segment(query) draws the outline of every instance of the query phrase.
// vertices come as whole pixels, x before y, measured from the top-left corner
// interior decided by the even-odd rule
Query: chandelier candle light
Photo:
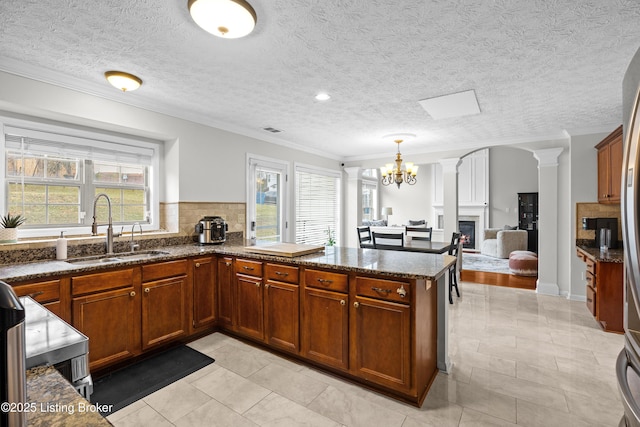
[[[405,182],[410,185],[414,185],[417,181],[416,177],[418,170],[418,166],[413,164],[412,162],[405,162],[404,170],[402,167],[402,160],[400,150],[400,143],[404,140],[400,139],[396,139],[394,142],[398,144],[398,149],[395,161],[395,167],[392,162],[381,167],[382,183],[384,185],[389,185],[392,183],[396,183],[399,189],[402,183]]]

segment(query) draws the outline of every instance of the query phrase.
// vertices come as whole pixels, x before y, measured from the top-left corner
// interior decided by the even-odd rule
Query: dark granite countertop
[[[84,399],[66,379],[54,367],[38,367],[27,370],[27,399],[29,411],[27,415],[27,423],[29,427],[50,427],[55,426],[76,427],[108,427],[113,425],[96,411],[97,407]]]
[[[252,258],[267,261],[279,262],[319,268],[384,275],[401,278],[436,280],[445,273],[454,258],[446,255],[399,251],[338,247],[333,247],[324,252],[295,257],[290,257],[256,254],[246,250],[244,246],[249,246],[249,241],[245,244],[229,243],[218,245],[203,245],[191,244],[172,246],[164,246],[159,248],[163,253],[142,260],[123,257],[117,261],[105,263],[83,264],[74,263],[72,259],[65,261],[46,261],[0,266],[0,279],[9,283],[46,278],[55,275],[65,275],[82,274],[114,267],[122,267],[202,255],[219,254]]]
[[[624,253],[623,249],[610,249],[605,253],[601,252],[599,248],[583,245],[577,245],[578,248],[588,256],[595,261],[599,262],[624,263]]]

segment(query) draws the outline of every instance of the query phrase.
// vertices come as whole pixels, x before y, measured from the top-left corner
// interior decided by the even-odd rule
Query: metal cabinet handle
[[[265,284],[265,288],[268,289],[269,288],[269,284],[267,284],[269,283]]]
[[[255,285],[255,286],[259,288],[261,286],[260,282],[256,282]]]
[[[340,304],[343,306],[347,305],[346,304],[346,301],[344,300],[340,300]]]
[[[332,280],[319,278],[316,280],[321,283],[325,283],[329,284],[334,282]]]
[[[246,270],[253,271],[254,269],[254,267],[244,266],[243,265],[243,269]]]
[[[195,264],[195,267],[198,268],[200,267],[200,263],[199,262]]]
[[[371,289],[376,292],[382,293],[386,293],[387,294],[391,292],[391,290],[387,289],[380,288],[376,287],[372,287]]]
[[[144,291],[145,293],[149,293],[150,292],[150,288],[145,288]]]
[[[403,285],[401,285],[401,287],[396,290],[396,291],[401,298],[404,298],[408,292],[405,290]]]
[[[130,294],[131,297],[135,297],[136,293],[135,291],[131,291]]]
[[[358,302],[354,302],[354,307],[357,308],[358,308],[360,304]]]
[[[231,264],[231,261],[226,261],[225,264],[227,266],[231,266],[232,262]]]
[[[275,274],[279,276],[283,276],[285,277],[289,275],[289,273],[276,271]]]

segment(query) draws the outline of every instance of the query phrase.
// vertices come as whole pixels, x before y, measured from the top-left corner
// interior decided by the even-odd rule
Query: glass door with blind
[[[281,242],[285,240],[286,230],[285,210],[286,202],[287,174],[288,164],[263,159],[249,158],[249,164],[248,195],[249,199],[247,203],[247,237],[258,242]]]
[[[295,207],[296,243],[324,245],[331,243],[340,245],[340,187],[341,183],[340,172],[301,166],[296,166],[295,181]]]

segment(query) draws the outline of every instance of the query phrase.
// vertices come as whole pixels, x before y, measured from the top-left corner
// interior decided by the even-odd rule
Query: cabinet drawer
[[[33,299],[40,303],[45,303],[60,300],[60,280],[54,280],[45,282],[23,285],[14,286],[14,290],[17,296],[32,296]]]
[[[597,288],[596,283],[596,279],[594,275],[587,271],[585,276],[587,285],[595,289]]]
[[[103,273],[91,274],[72,278],[71,281],[72,295],[78,295],[127,287],[133,286],[134,274],[134,269],[124,269],[126,270],[121,270]]]
[[[313,287],[332,290],[342,292],[347,292],[348,288],[348,276],[345,274],[327,272],[315,270],[305,270],[305,285],[308,287]]]
[[[261,262],[243,259],[235,259],[236,272],[239,273],[254,276],[262,277],[262,264]]]
[[[297,267],[283,265],[277,264],[266,264],[265,268],[266,272],[266,279],[271,280],[295,284],[299,284],[299,268]]]
[[[589,258],[587,258],[586,257],[585,262],[587,266],[587,272],[589,272],[594,275],[596,274],[596,262],[593,260]]]
[[[186,274],[187,270],[187,260],[178,260],[174,261],[164,262],[161,263],[142,266],[142,281],[145,282],[157,280]]]
[[[356,282],[356,293],[361,296],[365,296],[380,299],[391,301],[407,303],[410,301],[410,283],[372,278],[362,277],[357,277]]]
[[[591,286],[587,286],[587,288],[586,303],[587,307],[593,316],[596,316],[596,292]]]
[[[586,257],[583,252],[579,249],[576,249],[576,253],[578,258],[582,260],[584,262],[586,262]]]

